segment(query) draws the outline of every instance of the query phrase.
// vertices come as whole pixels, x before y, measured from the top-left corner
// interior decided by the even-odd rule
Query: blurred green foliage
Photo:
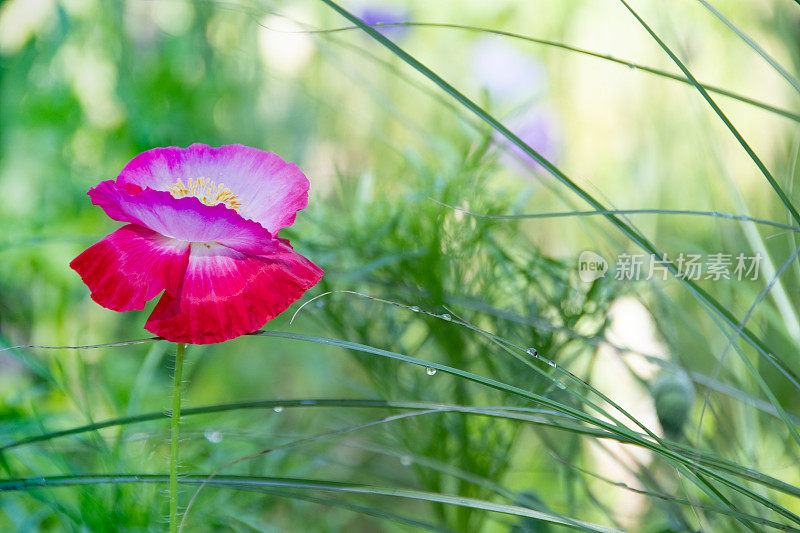
[[[12,0],[0,4],[0,344],[78,345],[136,339],[151,308],[122,315],[98,307],[67,263],[81,250],[118,226],[90,204],[84,192],[101,179],[112,178],[133,155],[156,146],[238,142],[278,153],[299,164],[313,182],[310,206],[283,236],[327,271],[323,282],[308,297],[329,291],[355,291],[400,305],[339,292],[319,297],[289,322],[295,307],[266,328],[349,340],[483,375],[583,414],[621,415],[591,389],[597,386],[654,432],[676,440],[652,451],[598,438],[569,425],[575,421],[545,410],[529,425],[511,416],[431,412],[277,450],[223,469],[223,474],[318,479],[408,488],[509,504],[633,531],[762,530],[763,522],[750,522],[735,513],[784,521],[754,499],[714,479],[719,495],[687,480],[695,478],[663,458],[683,445],[788,483],[790,489],[747,477],[742,484],[776,504],[797,513],[797,449],[759,377],[796,422],[797,388],[743,342],[740,354],[703,306],[676,281],[619,283],[608,277],[587,285],[577,278],[575,258],[585,248],[609,258],[634,246],[598,217],[525,220],[480,219],[431,201],[489,214],[583,210],[542,168],[523,159],[436,88],[421,81],[395,57],[358,32],[302,33],[307,28],[335,28],[345,24],[323,5],[311,2]],[[532,112],[536,128],[529,139],[584,186],[621,208],[708,209],[786,221],[781,205],[692,88],[554,48],[445,28],[411,28],[392,37],[512,127]],[[427,403],[430,406],[541,408],[540,404],[440,372],[357,351],[268,337],[245,337],[220,345],[190,347],[187,377],[189,408],[229,402],[329,398]],[[0,352],[0,447],[31,436],[111,418],[163,411],[168,405],[172,347],[161,343],[76,351],[23,349]],[[204,488],[187,521],[191,531],[548,531],[560,528],[532,519],[439,503],[330,492]],[[573,2],[408,2],[409,18],[422,21],[462,22],[579,44],[674,71],[633,20],[609,6]],[[182,455],[186,474],[209,474],[226,463],[281,444],[381,419],[397,411],[388,407],[342,405],[242,409],[186,417]],[[166,506],[161,484],[84,485],[0,493],[0,530],[128,531],[162,530]],[[162,474],[167,469],[166,419],[121,425],[0,451],[5,478],[120,473]],[[796,111],[798,96],[736,36],[698,5],[642,5],[643,13],[704,79]],[[769,256],[774,272],[796,249],[794,235],[719,219],[670,216],[632,217],[637,226],[669,254],[756,251]],[[719,97],[726,111],[796,200],[797,140],[795,122]],[[797,284],[800,271],[793,265],[758,305],[748,323],[790,369],[798,368]],[[718,3],[774,55],[796,72],[798,53],[798,16],[789,1],[743,5]],[[756,282],[702,283],[739,318],[770,281],[767,272]],[[536,70],[511,97],[495,84],[507,62]],[[496,70],[481,78],[486,39],[501,43]],[[188,484],[181,497],[185,505],[196,487]],[[734,467],[711,462],[721,476]],[[754,362],[755,376],[742,363],[742,356]]]

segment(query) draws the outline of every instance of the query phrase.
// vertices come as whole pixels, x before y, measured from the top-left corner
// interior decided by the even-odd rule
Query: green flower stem
[[[173,389],[173,403],[171,415],[171,428],[169,472],[170,532],[177,533],[179,524],[178,513],[178,472],[179,450],[179,429],[181,413],[181,397],[182,373],[186,343],[178,343],[175,361]]]

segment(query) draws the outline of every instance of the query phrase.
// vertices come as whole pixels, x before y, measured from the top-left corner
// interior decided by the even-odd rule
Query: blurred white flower
[[[54,11],[55,5],[54,0],[9,0],[0,5],[0,53],[11,55],[21,49],[35,33],[42,29]]]
[[[640,356],[627,354],[622,356],[612,344],[602,344],[598,347],[591,377],[592,385],[610,397],[640,422],[656,434],[661,434],[661,429],[652,396],[648,388],[632,375],[632,371],[641,378],[650,379],[660,369],[658,365]],[[605,333],[608,340],[615,345],[656,357],[665,357],[666,350],[657,337],[657,331],[653,317],[642,303],[631,297],[622,297],[615,300],[610,307],[608,314],[611,321]],[[594,470],[604,476],[636,488],[644,488],[635,474],[640,465],[647,466],[652,462],[652,451],[607,439],[595,441],[589,449],[594,465]],[[625,528],[635,528],[645,513],[648,503],[646,496],[625,491],[613,494],[613,507],[616,517]],[[606,409],[635,430],[641,430],[610,406],[605,404]],[[598,488],[608,486],[601,482],[597,482]]]
[[[116,94],[117,74],[117,69],[113,61],[103,55],[100,51],[91,49],[84,49],[69,44],[62,47],[57,56],[66,79],[70,81],[74,93],[81,105],[83,111],[89,123],[101,129],[108,129],[113,128],[121,124],[125,117],[125,109]]]
[[[652,316],[645,306],[635,298],[629,297],[620,297],[613,302],[608,311],[608,315],[611,320],[610,325],[606,332],[607,339],[616,346],[620,346],[636,353],[631,355],[626,355],[626,359],[639,376],[651,380],[660,368],[657,364],[648,361],[644,358],[636,354],[645,354],[662,358],[666,358],[667,351],[664,345],[658,340],[656,325]]]
[[[153,18],[152,6],[148,3],[142,2],[126,2],[124,7],[123,18],[123,26],[126,32],[138,46],[143,47],[153,44],[156,40],[158,35],[159,29]]]
[[[195,14],[194,7],[188,2],[126,2],[123,21],[126,32],[131,36],[138,45],[145,46],[154,43],[157,39],[160,32],[173,36],[181,36],[191,29]]]
[[[310,36],[303,32],[303,28],[297,24],[285,18],[272,15],[264,18],[258,30],[258,40],[260,56],[267,69],[274,69],[286,75],[297,75],[304,69],[311,59],[314,53],[314,44]]]

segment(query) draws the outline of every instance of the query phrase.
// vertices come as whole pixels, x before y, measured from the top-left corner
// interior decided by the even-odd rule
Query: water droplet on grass
[[[420,311],[420,308],[417,306],[412,306],[409,308],[411,311],[416,313]]]
[[[400,458],[400,461],[401,465],[407,467],[413,464],[413,458],[409,456],[405,455]]]
[[[204,437],[211,443],[216,444],[220,443],[223,439],[223,435],[220,431],[208,429],[204,431]]]
[[[450,314],[449,314],[446,313],[439,316],[444,320],[448,321],[452,320],[452,318]]]
[[[438,371],[434,368],[430,367],[426,367],[426,371],[427,375],[432,376],[436,374],[437,372]]]
[[[531,347],[531,348],[526,349],[526,353],[531,356],[533,357],[537,357],[538,359],[539,354],[537,350],[536,349]]]
[[[278,406],[273,407],[273,411],[276,413],[278,413],[282,412],[284,408],[280,405]]]

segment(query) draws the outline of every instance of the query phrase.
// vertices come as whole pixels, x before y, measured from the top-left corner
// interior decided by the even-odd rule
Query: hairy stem
[[[179,429],[180,421],[182,373],[186,343],[178,343],[177,347],[174,372],[173,393],[173,404],[171,414],[171,427],[169,473],[169,481],[170,533],[177,533],[179,523],[178,514],[178,472],[179,450]]]

